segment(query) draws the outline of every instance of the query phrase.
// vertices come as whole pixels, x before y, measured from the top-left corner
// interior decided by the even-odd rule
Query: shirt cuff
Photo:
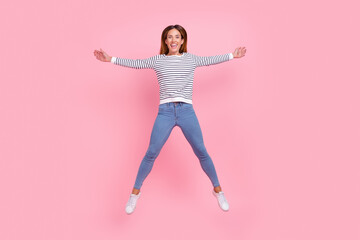
[[[232,53],[229,53],[230,60],[234,58]]]
[[[116,57],[112,57],[111,60],[112,63],[115,63],[116,59]]]

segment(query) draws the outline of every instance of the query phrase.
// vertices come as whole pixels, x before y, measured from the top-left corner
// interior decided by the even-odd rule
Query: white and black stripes
[[[196,67],[213,65],[216,64],[226,61],[230,60],[231,59],[229,55],[231,54],[218,55],[207,57],[209,56],[197,56],[192,54],[193,58],[194,58],[196,63]],[[232,54],[231,55],[232,57]]]
[[[181,55],[173,55],[167,56],[164,54],[157,55],[144,59],[128,59],[116,57],[112,57],[111,62],[117,65],[138,69],[154,69],[158,80],[160,96],[160,104],[168,102],[181,101],[192,104],[192,97],[193,85],[194,71],[196,67],[213,65],[228,61],[233,58],[232,52],[230,53],[219,55],[202,57],[189,53],[185,52]]]
[[[138,69],[153,69],[155,65],[156,61],[162,55],[158,55],[145,59],[129,59],[116,57],[112,57],[111,61],[112,63],[126,67]]]

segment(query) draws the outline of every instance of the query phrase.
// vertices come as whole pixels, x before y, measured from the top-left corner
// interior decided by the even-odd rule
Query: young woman
[[[234,58],[240,58],[244,56],[246,52],[245,47],[236,48],[234,52],[220,55],[202,57],[187,52],[187,34],[184,28],[179,25],[170,25],[163,30],[161,38],[161,43],[160,54],[146,59],[128,59],[116,57],[111,57],[100,48],[100,51],[95,50],[94,54],[98,60],[105,62],[111,62],[117,65],[138,69],[154,69],[157,76],[160,89],[160,102],[158,112],[151,134],[149,146],[139,168],[133,189],[125,208],[126,214],[131,214],[135,209],[137,201],[141,194],[140,189],[145,179],[152,169],[154,162],[168,138],[173,128],[176,126],[180,127],[182,131],[198,159],[203,170],[209,178],[214,188],[212,192],[216,198],[221,209],[225,211],[229,211],[229,205],[221,188],[214,165],[205,147],[200,126],[192,105],[192,96],[194,71],[196,67],[213,65],[228,61]]]

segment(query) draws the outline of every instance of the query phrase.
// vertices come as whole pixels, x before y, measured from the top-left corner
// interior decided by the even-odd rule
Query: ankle
[[[222,190],[220,186],[216,186],[218,187],[214,187],[214,191],[217,193],[221,192]]]
[[[140,191],[140,189],[133,188],[132,193],[133,194],[138,195]]]

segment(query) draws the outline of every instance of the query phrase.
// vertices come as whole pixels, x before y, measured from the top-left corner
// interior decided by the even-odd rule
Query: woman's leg
[[[159,108],[159,112],[155,120],[151,134],[150,141],[148,148],[144,157],[143,158],[139,168],[134,186],[132,193],[134,194],[138,194],[143,183],[143,182],[150,172],[153,166],[155,160],[159,154],[163,146],[167,140],[172,130],[175,125],[175,121],[172,115],[168,112],[162,108]]]
[[[215,192],[220,192],[221,189],[217,175],[213,162],[206,149],[204,144],[203,137],[199,122],[194,110],[191,104],[183,104],[179,118],[178,123],[183,133],[187,140],[190,144],[194,152],[198,158],[200,162],[201,166],[203,170],[207,175],[210,179],[214,188]]]

